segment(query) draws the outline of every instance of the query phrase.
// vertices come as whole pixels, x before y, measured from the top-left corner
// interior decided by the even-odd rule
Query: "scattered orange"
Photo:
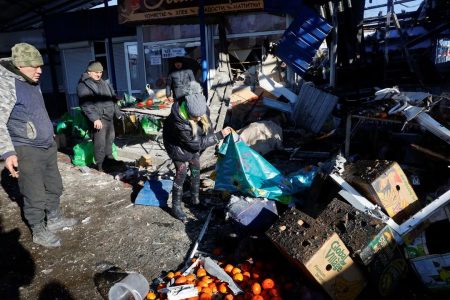
[[[250,272],[246,271],[242,273],[245,279],[250,279],[251,275]]]
[[[218,291],[216,284],[214,282],[210,282],[212,283],[209,283],[208,287],[210,288],[213,294],[217,293]]]
[[[257,283],[253,283],[251,287],[251,289],[253,293],[253,294],[257,295],[261,293],[261,286],[260,284],[256,282]]]
[[[174,272],[168,272],[166,276],[167,276],[168,279],[170,279],[174,278],[175,275]]]
[[[182,276],[180,276],[175,280],[175,284],[182,284],[186,283],[187,280],[186,276],[180,275]]]
[[[189,281],[194,281],[196,278],[197,277],[193,274],[190,274],[186,275],[186,280]]]
[[[246,261],[240,265],[241,270],[245,272],[248,271],[250,271],[251,266],[249,262],[247,261]]]
[[[181,271],[178,271],[174,273],[174,276],[175,278],[181,276],[182,275]]]
[[[259,279],[260,277],[259,270],[255,269],[251,274],[252,279]]]
[[[231,272],[233,274],[241,273],[241,269],[236,267],[234,267]]]
[[[215,280],[210,277],[211,276],[206,275],[202,277],[201,280],[202,281],[207,282],[208,284],[214,281]]]
[[[223,294],[226,294],[228,290],[227,285],[226,283],[221,283],[218,288],[218,291]]]
[[[263,300],[265,299],[261,296],[259,295],[255,295],[250,299],[253,300]]]
[[[152,300],[156,299],[156,294],[153,292],[148,292],[147,296],[146,297],[147,300]]]
[[[203,288],[202,289],[202,293],[204,293],[212,295],[212,291],[209,287],[205,287]]]
[[[271,288],[273,289],[269,289],[269,294],[272,296],[280,296],[280,295],[279,291],[275,288]]]
[[[232,266],[234,265],[228,264],[227,264],[224,269],[226,271],[224,272],[231,273],[234,267]]]
[[[212,295],[210,294],[205,293],[201,293],[199,297],[199,300],[210,300],[212,299]]]
[[[198,278],[205,276],[207,274],[205,269],[203,268],[199,268],[196,273],[197,277],[200,277]]]
[[[234,298],[232,294],[227,294],[224,298],[224,300],[233,300]]]
[[[262,285],[263,289],[271,289],[275,287],[275,285],[274,281],[270,278],[267,278],[262,281]]]
[[[243,274],[241,273],[237,273],[233,275],[233,280],[237,281],[238,282],[242,282],[243,280]]]
[[[188,300],[198,300],[199,299],[197,295],[196,297],[192,297],[186,299]]]
[[[202,287],[208,287],[208,282],[200,280],[200,281],[197,282],[197,286],[200,287],[204,288]]]

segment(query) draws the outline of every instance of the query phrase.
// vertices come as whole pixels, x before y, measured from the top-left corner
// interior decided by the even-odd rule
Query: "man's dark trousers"
[[[94,141],[94,157],[96,161],[97,165],[101,166],[106,156],[108,157],[112,157],[112,145],[114,141],[115,136],[114,125],[112,120],[106,120],[102,119],[102,128],[99,130],[94,129],[93,139]]]
[[[58,210],[63,187],[61,176],[57,164],[57,147],[55,141],[49,149],[30,146],[18,146],[15,148],[18,158],[18,164],[19,178],[18,180],[20,191],[24,198],[24,204],[23,211],[26,219],[31,227],[39,224],[44,221],[46,211],[48,212]]]

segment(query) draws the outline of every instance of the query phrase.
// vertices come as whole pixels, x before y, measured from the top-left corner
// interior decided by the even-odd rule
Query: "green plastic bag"
[[[87,139],[91,138],[90,137],[88,133],[88,132],[90,128],[89,121],[86,116],[82,113],[82,111],[80,107],[74,107],[73,109],[72,107],[73,113],[73,123],[72,134],[75,136]]]
[[[154,134],[160,131],[161,127],[161,122],[159,119],[155,119],[144,117],[143,117],[140,123],[143,130],[144,130],[145,134]]]
[[[255,197],[261,197],[278,201],[285,204],[289,204],[293,199],[292,195],[302,191],[310,187],[317,172],[317,168],[310,171],[305,171],[301,170],[291,177],[285,177],[272,165],[257,152],[244,143],[237,134],[234,133],[227,136],[219,150],[219,155],[216,167],[216,172],[215,189],[231,192],[238,192]]]
[[[71,134],[73,120],[71,115],[67,112],[63,114],[63,115],[59,120],[56,126],[56,133],[59,134]]]
[[[95,164],[94,151],[94,145],[92,141],[85,141],[83,142],[78,144],[73,147],[73,151],[74,155],[72,161],[73,164],[77,166],[88,166],[92,164]],[[117,147],[113,142],[112,149],[112,154],[115,160],[116,158],[117,160]]]

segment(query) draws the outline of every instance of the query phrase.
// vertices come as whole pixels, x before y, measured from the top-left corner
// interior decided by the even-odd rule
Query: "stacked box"
[[[361,192],[364,196],[384,209],[388,215],[398,223],[402,222],[415,213],[421,208],[417,196],[400,166],[395,162],[382,160],[370,161],[366,161],[362,160],[352,164],[346,165],[345,170],[344,179]]]

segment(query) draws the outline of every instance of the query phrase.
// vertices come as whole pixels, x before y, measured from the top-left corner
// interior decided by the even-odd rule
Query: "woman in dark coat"
[[[102,79],[103,67],[100,62],[89,62],[89,64],[86,72],[82,74],[77,87],[77,93],[82,110],[92,124],[94,130],[93,134],[94,148],[94,157],[96,162],[96,166],[99,171],[103,171],[102,166],[105,159],[113,161],[112,148],[115,136],[113,120],[114,116],[121,119],[122,115],[116,103],[116,94],[110,85]]]
[[[191,173],[191,203],[195,205],[199,204],[200,164],[200,152],[211,146],[216,144],[231,132],[231,128],[227,127],[218,132],[214,133],[211,128],[211,123],[209,119],[207,106],[205,97],[201,94],[202,88],[197,82],[191,81],[186,89],[186,96],[182,98],[174,103],[170,114],[164,123],[163,130],[163,139],[165,148],[169,156],[175,164],[176,174],[172,191],[172,212],[176,218],[184,222],[186,221],[186,216],[183,211],[181,205],[181,201],[183,193],[183,186],[187,173],[187,162]]]

